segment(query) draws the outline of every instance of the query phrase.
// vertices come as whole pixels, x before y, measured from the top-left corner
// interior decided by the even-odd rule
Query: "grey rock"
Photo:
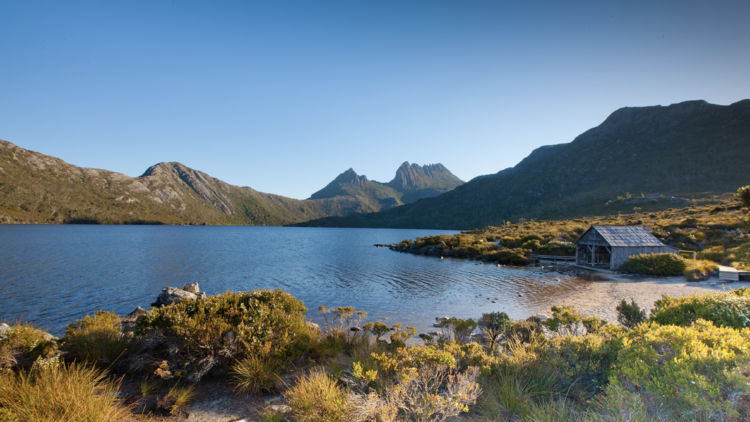
[[[309,321],[305,321],[305,325],[311,330],[315,330],[320,331],[320,325],[316,323]]]
[[[8,333],[10,332],[11,328],[9,325],[5,323],[1,323],[0,326],[0,340],[4,340],[7,339]]]
[[[200,292],[199,286],[197,282],[193,283],[185,284],[182,288],[182,290],[192,293],[197,294]]]
[[[158,297],[156,302],[151,306],[165,306],[185,300],[197,300],[197,295],[193,293],[180,289],[172,287],[165,287],[162,292]]]
[[[541,321],[546,321],[550,318],[548,316],[544,314],[538,313],[535,317]]]
[[[202,292],[198,292],[196,295],[198,299],[205,299],[207,297],[206,293],[201,291]]]
[[[271,405],[270,408],[272,411],[282,413],[287,413],[291,411],[291,409],[289,406],[285,405]]]

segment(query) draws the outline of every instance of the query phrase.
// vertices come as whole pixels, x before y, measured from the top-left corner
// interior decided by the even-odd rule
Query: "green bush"
[[[686,268],[683,273],[687,281],[698,281],[706,279],[711,273],[718,270],[718,266],[715,262],[703,260],[694,260],[686,260]]]
[[[688,326],[699,319],[710,321],[716,325],[730,327],[738,329],[750,326],[750,289],[744,287],[739,289],[724,292],[697,294],[687,296],[675,297],[664,295],[654,303],[654,307],[650,319],[662,325]]]
[[[715,327],[711,322],[700,320],[688,327],[642,324],[629,331],[625,336],[610,378],[613,384],[618,383],[632,391],[638,390],[650,409],[665,413],[670,420],[679,418],[724,420],[738,415],[736,407],[739,398],[750,395],[750,329],[737,330],[726,327]]]
[[[647,320],[646,312],[640,308],[640,306],[631,299],[631,303],[629,304],[623,299],[616,309],[618,313],[617,320],[623,326],[627,328],[632,328]]]
[[[199,379],[215,367],[224,367],[245,356],[256,355],[282,360],[306,350],[310,337],[303,313],[308,310],[298,299],[280,289],[272,290],[261,289],[250,292],[228,292],[196,301],[184,301],[160,308],[155,308],[146,315],[139,317],[136,322],[136,335],[163,338],[168,347],[169,357],[177,370],[186,370],[192,380]]]
[[[662,276],[669,276],[682,275],[687,266],[684,259],[675,254],[667,253],[657,253],[653,254],[642,254],[630,257],[622,266],[621,269],[634,274],[640,274]]]
[[[64,342],[66,355],[72,359],[108,367],[114,362],[123,358],[137,346],[137,342],[133,337],[122,335],[120,328],[120,321],[118,316],[112,312],[99,311],[93,316],[86,316],[70,324],[65,333]]]
[[[750,185],[747,186],[741,187],[740,187],[735,195],[735,198],[740,201],[741,201],[744,207],[750,207]]]
[[[558,374],[560,383],[574,396],[581,399],[589,399],[608,383],[606,376],[611,367],[617,360],[618,353],[622,345],[620,339],[621,333],[613,330],[612,332],[604,332],[575,337],[570,335],[551,338],[541,353],[540,359],[544,366],[554,370]]]

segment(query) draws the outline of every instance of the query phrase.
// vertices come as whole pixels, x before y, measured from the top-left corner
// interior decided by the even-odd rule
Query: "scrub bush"
[[[66,330],[63,340],[67,357],[77,360],[108,367],[117,360],[126,357],[126,353],[131,352],[137,347],[137,341],[132,337],[121,334],[119,317],[112,312],[99,311],[93,316],[88,315],[70,324]]]
[[[706,279],[709,275],[711,273],[718,270],[718,266],[715,262],[703,260],[688,260],[686,263],[686,268],[683,273],[687,281],[698,281]]]
[[[654,303],[654,308],[651,314],[651,320],[663,325],[689,326],[700,318],[722,327],[730,327],[738,329],[750,326],[750,289],[744,287],[739,289],[723,292],[700,294],[695,294],[688,296],[682,296],[678,298],[665,295]]]
[[[653,254],[642,254],[630,257],[621,267],[621,269],[631,273],[638,274],[662,276],[669,276],[682,275],[687,266],[685,260],[675,254],[667,253],[657,253]]]
[[[184,301],[160,308],[155,308],[146,315],[137,318],[135,335],[158,339],[163,353],[167,353],[177,371],[186,371],[191,380],[197,380],[216,367],[221,368],[243,357],[253,355],[280,361],[306,351],[310,337],[309,330],[304,322],[304,313],[307,309],[300,300],[279,289],[273,290],[260,289],[249,292],[228,292],[196,301]]]
[[[398,416],[406,420],[433,421],[444,420],[457,416],[462,412],[468,411],[468,404],[473,403],[481,392],[477,381],[480,371],[478,367],[469,365],[482,360],[483,352],[480,345],[461,345],[454,343],[439,345],[433,345],[396,349],[391,353],[372,354],[376,369],[366,369],[357,361],[352,364],[351,377],[345,379],[352,392],[350,396],[352,421],[379,420],[393,420]]]
[[[610,378],[613,384],[618,383],[631,391],[638,390],[652,412],[668,413],[669,419],[687,418],[724,420],[737,416],[737,402],[743,397],[750,395],[750,329],[738,330],[726,327],[716,327],[710,321],[699,320],[689,327],[662,326],[655,324],[642,324],[629,331],[625,336]]]

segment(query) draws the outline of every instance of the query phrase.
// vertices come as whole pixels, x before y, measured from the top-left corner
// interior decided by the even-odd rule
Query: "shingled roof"
[[[601,235],[610,246],[617,247],[652,247],[665,246],[659,239],[654,236],[643,226],[591,226],[590,230],[594,230]]]

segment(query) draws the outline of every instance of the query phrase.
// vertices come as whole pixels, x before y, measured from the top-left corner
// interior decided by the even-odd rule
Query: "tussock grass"
[[[308,375],[298,378],[293,387],[286,392],[284,396],[292,410],[294,416],[298,422],[337,422],[346,420],[347,404],[346,390],[341,387],[324,372],[320,369],[311,371]]]
[[[195,388],[191,385],[185,386],[174,385],[169,391],[166,396],[168,398],[173,398],[174,402],[171,407],[170,413],[174,415],[178,413],[183,407],[193,400],[196,396]]]
[[[8,420],[24,421],[77,422],[85,421],[94,422],[120,421],[128,409],[119,405],[116,395],[119,389],[119,382],[108,379],[104,372],[93,367],[74,363],[69,365],[52,362],[46,364],[36,365],[30,371],[0,377],[0,408],[8,415],[12,415]]]
[[[242,393],[250,393],[257,394],[275,391],[278,387],[280,379],[278,373],[282,366],[274,359],[265,358],[258,356],[251,356],[237,362],[231,369],[231,374],[235,384],[235,391]]]

